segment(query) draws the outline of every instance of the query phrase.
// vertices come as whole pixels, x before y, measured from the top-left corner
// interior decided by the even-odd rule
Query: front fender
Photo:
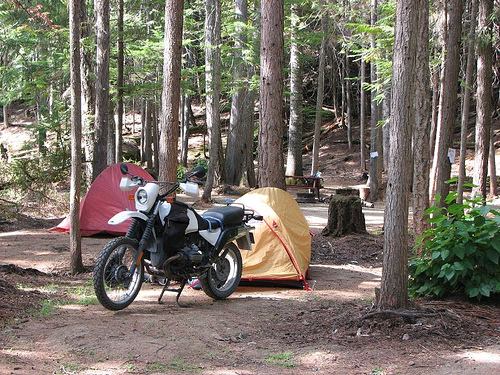
[[[117,225],[131,218],[137,218],[147,222],[148,218],[145,214],[137,211],[122,211],[115,215],[110,219],[109,218],[108,224],[113,225]]]

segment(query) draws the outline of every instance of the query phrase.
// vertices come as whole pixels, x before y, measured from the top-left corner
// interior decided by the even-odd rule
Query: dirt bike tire
[[[106,265],[110,256],[118,246],[128,245],[132,247],[138,252],[138,241],[134,239],[126,237],[118,237],[107,244],[102,250],[96,262],[93,272],[93,285],[96,296],[101,305],[107,309],[114,311],[122,310],[132,303],[141,289],[144,276],[144,268],[141,262],[139,280],[138,285],[130,296],[122,302],[116,302],[111,300],[107,295],[104,284],[104,274]]]
[[[213,283],[210,279],[211,277],[211,272],[214,272],[214,268],[212,268],[203,276],[199,278],[200,284],[204,292],[210,297],[216,300],[220,300],[225,299],[231,295],[235,291],[239,284],[241,279],[242,269],[242,259],[240,251],[236,245],[232,243],[230,243],[225,246],[223,251],[228,247],[230,247],[230,252],[235,255],[236,274],[231,286],[224,290],[219,290]]]

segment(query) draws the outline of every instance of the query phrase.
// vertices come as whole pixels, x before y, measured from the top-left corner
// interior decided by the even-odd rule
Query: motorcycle
[[[137,188],[134,195],[136,211],[122,211],[111,218],[108,222],[112,225],[117,225],[127,220],[132,220],[126,235],[112,240],[102,249],[93,271],[93,286],[98,300],[106,308],[114,311],[123,309],[132,303],[138,294],[145,279],[145,272],[158,279],[164,280],[162,291],[158,299],[159,304],[165,292],[177,292],[176,301],[180,307],[179,298],[188,280],[197,277],[204,292],[210,297],[217,300],[229,297],[235,290],[239,284],[242,272],[242,259],[240,250],[251,251],[253,240],[253,227],[248,224],[251,219],[262,220],[262,217],[242,205],[234,204],[223,207],[211,208],[201,215],[188,205],[176,200],[174,193],[180,188],[188,195],[199,196],[198,184],[187,181],[173,184],[164,194],[160,194],[161,182],[147,181],[140,177],[129,174],[126,164],[122,164],[120,187],[121,191],[130,191]],[[171,282],[179,282],[180,288],[169,288]]]

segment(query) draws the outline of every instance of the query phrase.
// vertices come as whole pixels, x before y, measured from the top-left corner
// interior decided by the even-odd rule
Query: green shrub
[[[421,246],[423,253],[410,261],[410,292],[416,296],[431,296],[440,297],[452,294],[463,294],[472,299],[480,299],[500,292],[500,269],[499,265],[500,247],[500,213],[488,206],[479,205],[481,199],[469,199],[463,204],[456,203],[457,192],[451,192],[445,200],[446,207],[431,206],[427,211],[431,226],[417,242],[417,246]]]
[[[177,180],[179,181],[184,179],[187,169],[183,166],[180,164],[178,164],[177,169]]]

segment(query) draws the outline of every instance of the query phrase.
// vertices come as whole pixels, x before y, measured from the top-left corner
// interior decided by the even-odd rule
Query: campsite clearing
[[[191,307],[183,309],[177,307],[172,296],[167,296],[164,306],[155,302],[161,288],[147,284],[132,305],[124,311],[112,313],[97,305],[89,283],[90,273],[73,278],[64,274],[68,264],[67,236],[27,226],[15,232],[0,232],[0,255],[2,262],[35,268],[55,275],[40,276],[30,273],[2,273],[11,288],[15,286],[34,301],[30,310],[11,299],[13,313],[0,332],[0,374],[72,373],[91,374],[259,374],[492,374],[500,364],[500,347],[498,337],[498,308],[451,302],[432,307],[440,311],[441,316],[411,324],[401,321],[389,326],[382,320],[361,321],[357,318],[370,307],[374,289],[380,278],[381,235],[348,236],[338,240],[313,236],[313,260],[311,270],[313,293],[297,289],[261,288],[240,288],[228,301],[214,302],[200,292],[188,289],[181,299]],[[84,264],[92,264],[99,250],[108,239],[100,237],[83,238]],[[323,204],[302,206],[312,228],[321,227],[326,221]],[[376,212],[367,210],[367,222],[378,226]]]

